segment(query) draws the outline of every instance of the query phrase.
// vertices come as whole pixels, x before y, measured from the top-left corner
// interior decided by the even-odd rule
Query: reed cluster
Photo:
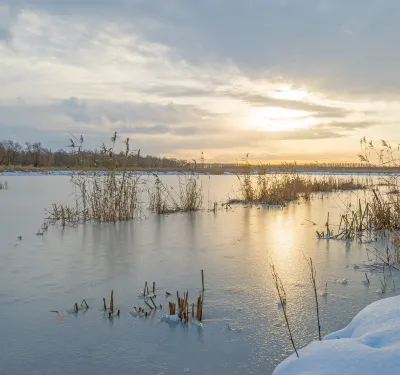
[[[7,181],[1,182],[0,180],[0,190],[4,190],[8,189],[8,183]]]
[[[141,181],[140,177],[130,172],[122,172],[122,175],[114,171],[103,174],[94,172],[90,174],[75,174],[71,177],[71,181],[75,189],[75,206],[59,205],[54,204],[48,211],[48,219],[53,222],[60,222],[64,227],[66,224],[75,226],[80,223],[89,222],[112,222],[132,220],[138,217],[142,210],[140,199],[141,191]]]
[[[350,204],[345,207],[340,217],[340,222],[336,233],[330,229],[329,220],[329,216],[325,226],[327,231],[317,232],[318,238],[341,239],[352,240],[360,237],[366,233],[383,234],[392,233],[400,230],[400,191],[399,176],[395,174],[380,177],[371,188],[369,193],[358,199],[356,206]],[[395,168],[400,168],[399,159],[396,155],[397,151],[386,142],[382,141],[382,148],[378,149],[374,146],[373,142],[363,138],[361,141],[361,148],[362,152],[359,156],[360,160],[367,165],[372,165],[376,162],[380,165]]]
[[[308,200],[313,193],[321,192],[325,193],[327,192],[346,191],[366,188],[366,184],[357,181],[351,177],[338,177],[330,176],[316,177],[304,176],[296,174],[273,175],[271,174],[261,174],[255,177],[249,173],[242,176],[238,175],[239,183],[239,199],[232,200],[230,203],[250,203],[255,204],[278,205],[283,206],[290,202],[298,200],[301,198]]]
[[[181,178],[179,176],[178,189],[175,189],[171,186],[165,185],[161,180],[158,175],[154,174],[155,180],[154,186],[148,190],[149,196],[149,210],[158,214],[166,214],[176,212],[184,212],[197,211],[202,208],[203,200],[203,190],[201,182],[198,176],[191,175]]]

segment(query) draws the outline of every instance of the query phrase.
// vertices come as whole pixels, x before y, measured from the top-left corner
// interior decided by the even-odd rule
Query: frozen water
[[[343,328],[365,306],[381,298],[397,294],[398,290],[381,295],[374,293],[381,286],[377,274],[369,274],[371,286],[363,286],[364,270],[354,270],[352,266],[366,260],[366,245],[341,241],[317,241],[315,229],[307,220],[324,225],[328,210],[333,221],[339,215],[337,194],[299,204],[292,204],[281,210],[269,210],[237,205],[226,211],[171,214],[167,216],[159,216],[148,213],[143,220],[113,224],[92,224],[71,228],[51,227],[44,236],[34,236],[45,215],[44,209],[52,203],[71,203],[73,199],[68,176],[46,176],[7,176],[10,188],[0,192],[0,310],[0,374],[90,374],[103,375],[113,373],[151,375],[161,373],[175,375],[190,369],[192,374],[271,374],[275,367],[292,352],[270,274],[269,263],[274,263],[285,286],[287,294],[287,308],[297,346],[302,347],[316,339],[314,296],[309,283],[308,269],[303,255],[311,256],[317,268],[318,290],[323,290],[328,281],[328,296],[320,298],[323,334]],[[204,320],[202,326],[163,323],[160,318],[168,312],[168,301],[176,301],[176,291],[189,291],[189,300],[193,303],[201,288],[201,268],[205,273]],[[205,201],[225,201],[237,188],[237,176],[199,176],[203,182]],[[134,306],[143,306],[144,302],[138,295],[145,281],[156,282],[156,304],[164,306],[148,317],[131,316]],[[102,310],[104,296],[109,301],[111,288],[115,290],[115,307],[121,309],[121,315],[110,320]],[[85,298],[90,307],[86,312],[73,313],[73,305]],[[177,176],[161,176],[166,183],[176,184]],[[335,279],[349,281],[347,285],[334,283]]]

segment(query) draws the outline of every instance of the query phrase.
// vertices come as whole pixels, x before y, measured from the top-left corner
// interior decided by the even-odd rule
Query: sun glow
[[[271,93],[271,97],[279,99],[292,100],[305,100],[309,98],[309,94],[305,91],[304,90],[300,90],[292,89],[291,86],[282,86],[275,90]]]
[[[248,123],[251,128],[259,130],[276,131],[287,131],[296,129],[307,128],[314,124],[315,120],[309,117],[309,113],[305,111],[285,109],[276,107],[266,107],[253,109],[249,115]]]

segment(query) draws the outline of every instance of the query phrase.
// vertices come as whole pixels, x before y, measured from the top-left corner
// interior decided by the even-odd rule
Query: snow
[[[400,295],[378,301],[368,306],[359,313],[346,328],[328,335],[320,342],[314,342],[299,351],[299,360],[294,354],[282,362],[275,370],[273,375],[304,375],[357,374],[370,375],[383,374],[387,375],[400,373],[400,327]]]
[[[178,314],[174,314],[176,315],[165,315],[161,317],[161,321],[172,323],[180,323],[183,321],[179,318]]]

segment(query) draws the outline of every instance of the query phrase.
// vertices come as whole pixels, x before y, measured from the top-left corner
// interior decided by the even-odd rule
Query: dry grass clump
[[[179,178],[179,186],[177,190],[170,186],[166,186],[160,179],[158,175],[154,174],[155,180],[155,184],[149,191],[149,209],[158,214],[166,214],[176,212],[184,212],[197,211],[202,208],[203,200],[203,190],[201,182],[198,176],[186,176],[183,178]]]
[[[375,233],[388,231],[391,232],[400,230],[400,194],[393,193],[391,194],[385,194],[375,187],[368,196],[358,200],[358,206],[347,205],[345,212],[341,214],[338,230],[336,234],[329,228],[329,218],[325,225],[327,229],[326,232],[317,232],[317,237],[322,238],[339,239],[352,240],[360,237],[365,233]]]
[[[7,181],[1,182],[0,180],[0,190],[7,190],[8,188],[8,183]]]
[[[69,224],[76,225],[76,224],[90,221],[99,222],[111,222],[132,220],[139,216],[141,212],[141,204],[139,200],[141,192],[141,181],[139,176],[129,172],[124,172],[120,174],[113,172],[102,174],[94,172],[90,174],[76,174],[71,177],[71,182],[75,188],[76,200],[75,206],[58,205],[54,204],[50,210],[48,210],[50,220],[54,222],[61,222],[62,225]]]
[[[302,197],[308,200],[311,194],[318,192],[330,192],[348,190],[364,189],[366,185],[355,181],[354,178],[340,178],[332,176],[317,177],[303,176],[295,174],[273,175],[268,175],[264,174],[253,177],[249,172],[243,176],[238,175],[240,199],[233,200],[231,203],[248,203],[272,205],[278,205],[283,206],[290,202],[298,200]]]
[[[317,233],[319,238],[345,239],[350,240],[361,237],[365,233],[386,234],[386,232],[392,232],[400,230],[400,193],[399,176],[395,174],[380,177],[372,187],[371,191],[362,198],[358,200],[358,205],[355,207],[350,204],[345,208],[345,212],[341,216],[338,232],[335,234],[331,231]],[[396,155],[399,149],[394,150],[388,142],[382,141],[380,150],[374,146],[372,141],[367,141],[364,137],[361,141],[361,147],[362,151],[359,155],[360,160],[367,165],[374,165],[375,161],[380,166],[389,166],[393,168],[400,168],[399,158]]]

